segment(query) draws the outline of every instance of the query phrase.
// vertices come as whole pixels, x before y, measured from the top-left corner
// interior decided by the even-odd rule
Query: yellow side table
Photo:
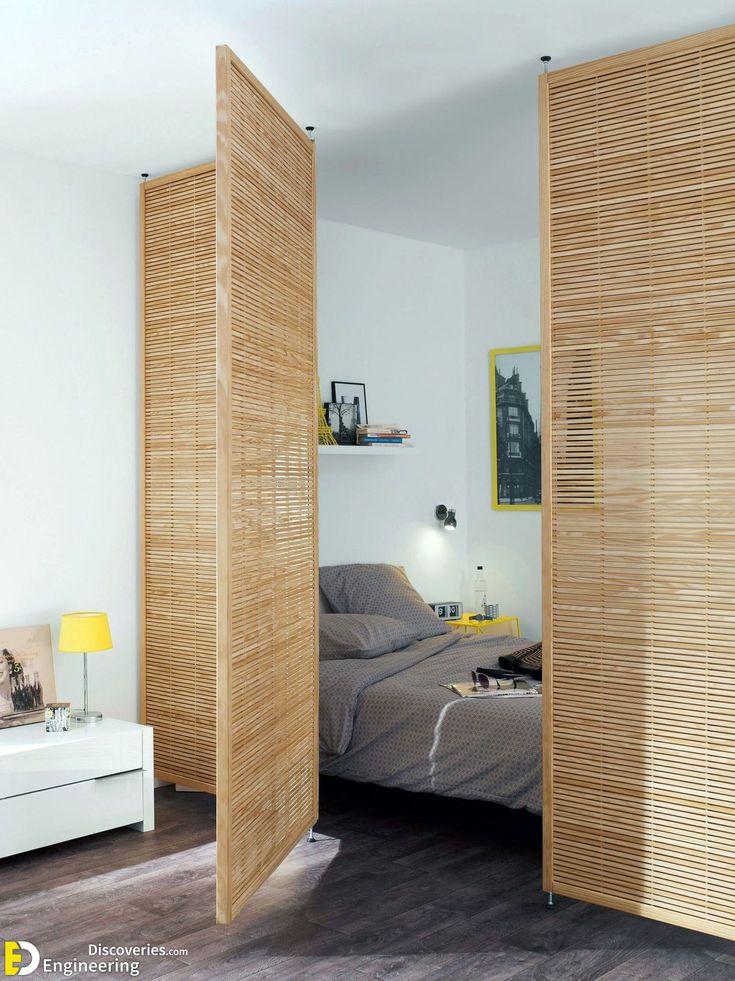
[[[473,614],[467,613],[460,619],[446,621],[449,626],[464,633],[480,633],[492,635],[503,635],[521,637],[519,618],[515,616],[502,616],[492,620],[483,620],[479,621],[470,619]]]

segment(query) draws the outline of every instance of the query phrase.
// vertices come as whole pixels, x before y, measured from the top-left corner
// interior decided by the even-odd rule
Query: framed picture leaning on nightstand
[[[0,729],[45,721],[45,703],[56,701],[56,691],[50,625],[46,624],[0,629]]]

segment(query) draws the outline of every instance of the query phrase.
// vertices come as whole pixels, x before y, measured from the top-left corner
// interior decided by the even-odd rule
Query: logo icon
[[[4,976],[24,976],[32,974],[40,964],[40,954],[35,945],[26,941],[4,941]],[[23,952],[30,954],[30,963],[23,964],[24,957]]]

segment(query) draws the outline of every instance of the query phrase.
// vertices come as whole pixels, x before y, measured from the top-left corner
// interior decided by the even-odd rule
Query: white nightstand
[[[0,828],[0,858],[32,849],[123,826],[130,826],[142,832],[154,829],[153,770],[153,730],[149,727],[105,718],[97,724],[78,725],[64,733],[46,733],[44,723],[0,729]]]

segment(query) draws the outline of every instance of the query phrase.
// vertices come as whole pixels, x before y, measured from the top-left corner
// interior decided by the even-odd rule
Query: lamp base
[[[85,712],[83,709],[73,710],[71,714],[72,719],[77,722],[88,724],[96,723],[102,720],[103,716],[101,712],[90,710]]]

